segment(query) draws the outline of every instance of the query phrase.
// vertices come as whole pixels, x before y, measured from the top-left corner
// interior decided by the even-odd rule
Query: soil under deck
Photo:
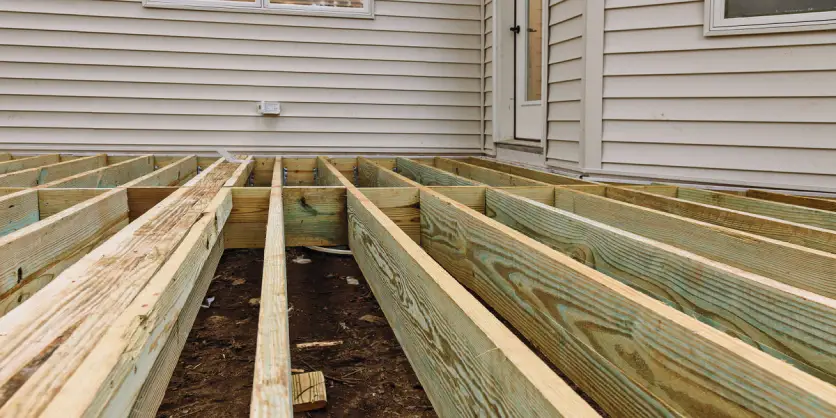
[[[327,409],[296,414],[296,417],[435,417],[433,409],[376,301],[353,257],[323,254],[302,248],[288,248],[287,267],[292,368],[307,371],[322,371],[326,377],[328,404]],[[192,416],[233,417],[248,417],[251,394],[259,310],[257,299],[260,295],[263,257],[263,250],[230,250],[225,252],[206,297],[215,297],[209,308],[202,308],[195,322],[157,416],[170,418]],[[331,347],[298,349],[296,343],[341,340],[344,344]],[[292,261],[301,255],[312,262],[300,265]],[[358,284],[351,284],[349,278],[357,279]]]

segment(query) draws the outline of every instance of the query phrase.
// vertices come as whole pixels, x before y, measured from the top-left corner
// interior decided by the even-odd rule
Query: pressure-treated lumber
[[[169,186],[178,186],[184,179],[188,178],[196,172],[198,167],[198,158],[192,155],[177,160],[155,171],[124,184],[125,187],[146,187]]]
[[[405,233],[416,243],[420,243],[420,200],[417,188],[395,187],[390,188],[382,188],[360,189],[363,194]]]
[[[235,173],[234,172],[224,186],[227,187],[241,187],[246,185],[248,180],[249,180],[255,165],[254,156],[247,156],[239,166]]]
[[[38,201],[38,209],[40,221],[71,207],[100,195],[107,193],[107,189],[93,189],[89,188],[69,189],[45,189],[37,189]]]
[[[420,185],[410,180],[404,182],[404,177],[398,175],[392,171],[386,169],[379,165],[379,160],[373,160],[363,157],[358,157],[358,182],[361,187],[412,187]]]
[[[768,201],[749,197],[739,196],[706,190],[680,187],[676,197],[685,200],[745,212],[751,213],[831,230],[836,230],[836,213],[830,211],[810,208],[790,204]]]
[[[224,231],[225,249],[244,248],[264,248],[266,235],[271,195],[270,188],[264,187],[232,187],[233,208]]]
[[[531,351],[361,193],[327,164],[334,178],[348,190],[349,238],[352,250],[385,315],[439,416],[555,416],[574,417],[597,416],[594,410],[584,402]]]
[[[286,283],[283,200],[281,187],[270,188],[270,199],[265,248],[259,321],[252,397],[250,408],[250,417],[285,417],[289,418],[293,416],[293,403],[291,399],[291,373],[288,313],[288,301]]]
[[[36,222],[40,219],[38,205],[38,197],[37,190],[24,190],[0,197],[0,236],[4,236],[16,231]]]
[[[162,308],[182,299],[173,297],[167,292],[145,293],[160,284],[176,282],[177,276],[199,272],[231,206],[231,196],[213,212],[205,212],[237,166],[219,161],[194,179],[193,187],[182,188],[61,274],[44,290],[35,294],[29,301],[0,319],[0,415],[27,416],[65,416],[96,415],[120,405],[130,408],[156,356],[149,353],[136,357],[125,354],[136,348],[138,354],[153,346],[158,353],[163,344],[149,346],[148,342],[175,323],[177,317]],[[165,263],[171,257],[179,262]],[[170,321],[169,327],[158,327]]]
[[[0,238],[0,315],[4,315],[28,299],[71,265],[128,224],[128,203],[127,192],[122,189],[115,189],[83,202],[46,219],[29,225],[15,232]],[[27,192],[34,197],[37,210],[38,189]]]
[[[494,219],[650,296],[730,335],[737,337],[759,349],[794,364],[801,369],[831,383],[836,383],[836,301],[721,264],[673,247],[551,207],[518,197],[500,190],[487,189],[487,210]]]
[[[828,416],[836,413],[836,388],[794,368],[620,283],[464,206],[424,188],[421,192],[422,226],[422,245],[433,258],[490,305],[544,352],[546,356],[607,411],[621,416],[654,416],[675,413],[697,416]]]
[[[836,300],[836,279],[833,274],[836,269],[836,255],[696,220],[564,188],[558,187],[555,191],[555,206],[587,218],[668,244],[707,258]]]
[[[492,186],[504,186],[508,187],[515,186],[549,186],[549,183],[534,180],[512,174],[446,158],[437,157],[433,159],[435,167],[469,179]]]
[[[55,164],[61,162],[59,154],[43,154],[45,155],[40,155],[28,157],[24,157],[5,161],[0,164],[0,174],[6,174],[32,168],[39,167],[46,165]]]
[[[176,191],[177,187],[126,187],[128,194],[129,216],[130,221],[134,221]],[[82,189],[85,190],[103,190],[101,189]],[[41,190],[42,193],[50,189]]]
[[[327,399],[324,374],[320,371],[311,372],[296,374],[292,376],[293,399],[293,412],[305,412],[325,408],[327,404]]]
[[[755,189],[745,191],[745,196],[765,200],[796,205],[816,209],[831,211],[836,211],[836,201],[820,198],[806,196],[792,195],[787,194]]]
[[[129,182],[137,178],[148,174],[154,171],[154,157],[151,155],[144,155],[113,164],[93,170],[81,173],[65,178],[50,182],[44,185],[45,188],[111,188],[119,186]]]
[[[465,161],[467,163],[528,178],[546,183],[557,185],[586,184],[596,184],[578,179],[556,174],[503,163],[491,159],[476,157],[468,157]]]
[[[483,185],[482,183],[459,176],[453,174],[437,168],[404,158],[398,157],[396,161],[398,173],[412,180],[427,186],[472,186]]]
[[[334,246],[347,244],[346,192],[344,187],[306,187],[302,188],[284,187],[283,191],[286,246]]]
[[[710,223],[760,235],[771,238],[829,252],[836,253],[836,231],[791,222],[749,213],[673,198],[666,197],[629,189],[608,186],[606,190],[606,196],[613,199],[675,214]]]
[[[283,186],[284,168],[282,162],[282,158],[279,157],[275,158],[275,162],[273,167],[271,183],[271,187],[279,187]]]
[[[128,416],[132,418],[154,418],[162,402],[170,380],[204,298],[214,276],[223,252],[223,238],[218,238],[213,247],[175,324],[168,339],[165,343],[140,390]]]
[[[30,187],[45,184],[77,174],[106,166],[107,162],[107,158],[105,154],[100,154],[94,156],[78,158],[54,164],[47,165],[19,171],[3,175],[0,175],[0,187]]]

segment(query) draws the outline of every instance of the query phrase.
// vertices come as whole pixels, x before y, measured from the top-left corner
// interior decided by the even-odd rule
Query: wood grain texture
[[[275,187],[270,189],[268,222],[266,235],[263,273],[253,388],[250,410],[250,417],[270,417],[291,418],[293,414],[293,401],[291,401],[291,372],[289,336],[287,285],[286,280],[283,201],[282,188]]]
[[[77,373],[86,362],[99,360],[88,357],[119,320],[161,268],[199,219],[206,219],[205,210],[237,166],[219,161],[194,179],[194,186],[182,188],[62,273],[44,290],[37,293],[27,302],[0,319],[0,415],[33,416],[56,414],[77,416],[105,405],[101,397],[113,393],[117,386],[108,384],[108,375],[115,369],[99,364],[83,375]],[[153,303],[141,314],[126,320],[144,322]],[[125,217],[127,213],[127,198],[125,189],[115,189],[114,193],[122,193]],[[55,304],[53,300],[63,300],[63,304]],[[203,243],[207,251],[212,247]]]
[[[515,231],[424,188],[421,192],[422,224],[422,245],[432,257],[513,325],[609,413],[618,416],[655,416],[681,413],[694,416],[828,416],[836,413],[836,388],[794,368],[575,261]]]
[[[492,218],[575,259],[721,331],[831,383],[836,381],[836,301],[718,263],[682,250],[545,205],[536,203],[498,190],[487,190],[487,210]]]
[[[487,187],[485,186],[429,186],[432,190],[467,206],[476,211],[485,214],[485,195]]]
[[[170,336],[166,341],[140,390],[128,416],[132,418],[152,418],[156,416],[158,408],[161,404],[182,351],[212,280],[214,276],[224,250],[223,245],[223,237],[217,239],[208,258],[205,263],[183,308],[175,323]]]
[[[78,204],[107,192],[107,189],[91,189],[41,189],[37,190],[38,198],[39,216],[41,220],[45,219]]]
[[[467,163],[527,178],[550,184],[559,185],[584,184],[593,184],[595,183],[583,181],[579,179],[548,172],[526,168],[514,165],[502,163],[495,160],[479,157],[469,157],[465,159]]]
[[[21,229],[36,222],[40,219],[37,190],[24,190],[0,197],[0,237],[4,236]]]
[[[246,185],[255,166],[254,156],[247,156],[243,158],[243,162],[239,164],[238,169],[232,175],[223,187],[242,187]]]
[[[562,188],[556,188],[555,206],[559,208],[599,222],[662,242],[710,259],[836,300],[836,281],[833,276],[836,266],[836,255],[756,235],[622,202]]]
[[[284,168],[282,162],[282,157],[276,157],[275,160],[272,173],[271,187],[279,187],[283,186]]]
[[[459,161],[440,157],[434,157],[434,164],[435,167],[472,180],[492,186],[508,187],[519,186],[548,186],[551,184],[520,176]]]
[[[293,412],[305,412],[325,408],[327,404],[327,398],[324,374],[320,371],[295,374],[292,376],[293,408]]]
[[[413,187],[420,186],[420,184],[397,174],[390,169],[383,167],[378,164],[378,160],[373,160],[363,157],[358,157],[358,182],[360,187]]]
[[[46,165],[55,164],[60,162],[60,156],[57,154],[43,154],[45,155],[40,155],[9,160],[0,163],[0,174],[5,174]]]
[[[650,208],[702,221],[743,231],[832,253],[836,253],[836,231],[805,225],[763,216],[684,200],[655,195],[639,191],[615,187],[608,187],[606,193],[609,198]]]
[[[147,187],[170,186],[179,186],[183,180],[191,176],[197,171],[198,165],[197,157],[193,156],[188,156],[179,159],[157,170],[124,184],[125,187]]]
[[[791,195],[763,190],[752,189],[745,191],[745,196],[765,200],[784,203],[816,209],[831,211],[836,211],[836,202],[827,199],[804,196]]]
[[[85,201],[56,215],[0,238],[0,302],[4,306],[3,315],[20,304],[46,285],[71,264],[128,223],[128,211],[126,190],[117,189]],[[36,200],[38,191],[32,190]]]
[[[676,197],[685,200],[745,212],[751,213],[831,230],[836,230],[836,213],[830,211],[810,208],[791,204],[762,200],[750,197],[738,196],[706,190],[680,187]]]
[[[408,159],[399,157],[396,160],[398,173],[411,180],[427,186],[474,186],[485,185],[478,182],[461,177],[437,168]]]
[[[583,401],[517,338],[361,193],[348,187],[349,231],[350,246],[385,315],[439,416],[488,416],[573,417],[598,416],[595,412]]]
[[[283,187],[283,204],[285,220],[285,234],[287,246],[334,246],[347,244],[347,228],[345,187],[305,187],[301,188],[289,187]]]
[[[176,191],[177,187],[126,187],[128,194],[129,217],[131,221],[135,220],[161,202]],[[48,190],[47,189],[40,192]]]
[[[363,194],[405,233],[414,241],[420,244],[420,202],[419,193],[417,188],[396,187],[394,188],[373,188],[359,189]]]
[[[103,167],[107,164],[107,158],[105,154],[100,154],[94,156],[78,158],[53,164],[33,168],[2,175],[0,175],[0,187],[31,187],[45,184],[83,172],[97,169]]]
[[[135,179],[141,177],[154,171],[154,158],[151,154],[132,158],[100,168],[50,182],[44,185],[45,188],[111,188],[126,184]]]

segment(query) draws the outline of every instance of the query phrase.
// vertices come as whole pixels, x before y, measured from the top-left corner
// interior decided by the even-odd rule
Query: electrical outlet
[[[258,105],[258,112],[262,115],[280,115],[281,108],[280,106],[280,102],[276,101],[261,101]]]

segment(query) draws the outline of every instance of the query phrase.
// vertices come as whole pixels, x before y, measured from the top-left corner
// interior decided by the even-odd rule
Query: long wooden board
[[[550,184],[520,176],[467,163],[446,158],[437,157],[434,159],[435,167],[472,180],[492,186],[508,187],[517,186],[549,186]]]
[[[421,192],[422,228],[422,247],[449,272],[483,299],[543,351],[546,356],[607,411],[621,416],[654,416],[678,413],[695,416],[828,416],[836,413],[836,388],[790,366],[624,285],[450,199],[424,188]]]
[[[62,162],[19,171],[3,175],[0,175],[0,187],[31,187],[45,184],[77,174],[107,166],[107,156],[103,154],[93,156],[78,158]]]
[[[518,339],[358,190],[328,165],[331,175],[347,188],[348,200],[350,245],[361,268],[408,358],[439,416],[548,416],[581,417],[598,415]]]
[[[126,184],[135,179],[148,174],[154,171],[154,157],[151,155],[144,155],[113,164],[97,169],[78,174],[47,183],[43,187],[50,188],[111,188]]]
[[[185,179],[190,177],[197,171],[198,165],[198,160],[196,156],[191,155],[177,160],[153,172],[124,184],[125,187],[147,187],[170,186],[177,186]]]
[[[545,205],[499,190],[487,189],[487,210],[494,219],[650,296],[728,334],[736,337],[767,353],[794,364],[801,369],[831,383],[836,383],[836,301],[715,262],[682,250]]]
[[[477,157],[469,157],[465,159],[467,163],[528,178],[546,183],[557,185],[588,184],[596,184],[594,183],[585,181],[580,179],[542,171],[527,168],[509,164],[502,163],[498,161],[490,159]]]
[[[291,393],[291,375],[288,302],[285,263],[284,221],[282,188],[270,188],[270,199],[264,258],[261,298],[252,398],[250,406],[250,416],[254,418],[261,417],[292,418],[293,414],[293,403]]]
[[[6,174],[32,168],[39,167],[45,165],[55,164],[61,162],[59,154],[45,154],[35,156],[12,159],[0,163],[0,174]]]
[[[405,158],[397,157],[396,161],[398,173],[412,180],[427,186],[472,186],[483,185],[482,183],[461,177],[437,168],[430,166]]]
[[[84,366],[95,359],[88,357],[94,350],[109,345],[97,345],[119,322],[127,310],[165,264],[198,220],[206,219],[205,210],[238,165],[218,162],[193,179],[192,187],[182,188],[65,271],[46,289],[37,293],[27,302],[0,319],[0,402],[0,415],[31,416],[53,413],[73,416],[100,409],[119,396],[114,392],[121,386],[110,384],[110,373],[116,371],[114,367],[99,365]],[[145,312],[129,319],[141,323],[148,319]],[[211,247],[210,241],[201,243],[207,253]],[[122,359],[120,351],[116,351],[116,356],[102,359]],[[80,366],[90,372],[79,374]],[[141,308],[154,309],[156,303]],[[62,300],[63,304],[55,304],[53,300]],[[135,385],[137,393],[141,385]]]
[[[787,194],[755,189],[745,191],[745,196],[765,200],[784,203],[811,208],[816,209],[832,211],[836,211],[836,201],[820,198]]]

